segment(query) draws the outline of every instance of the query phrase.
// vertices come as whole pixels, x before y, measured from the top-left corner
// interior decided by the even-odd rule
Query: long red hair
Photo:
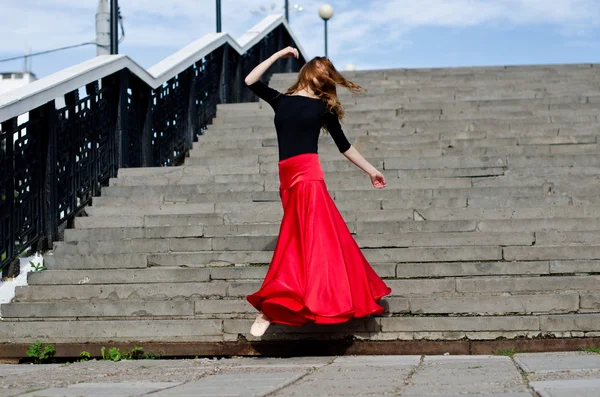
[[[291,87],[287,89],[286,94],[292,94],[297,91],[310,88],[314,94],[327,103],[327,111],[334,111],[340,120],[344,117],[344,111],[338,97],[336,87],[338,85],[343,86],[353,93],[359,93],[365,90],[361,86],[350,81],[341,74],[337,70],[332,63],[327,57],[315,57],[303,65],[299,72],[297,80]],[[315,79],[320,83],[316,85]]]

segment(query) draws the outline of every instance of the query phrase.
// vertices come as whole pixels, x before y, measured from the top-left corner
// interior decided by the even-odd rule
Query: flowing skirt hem
[[[377,303],[385,296],[390,294],[393,291],[389,287],[384,291],[378,293],[372,297],[371,303],[368,308],[361,310],[354,308],[338,313],[333,313],[329,310],[325,313],[316,313],[307,306],[300,297],[290,291],[272,292],[268,288],[263,288],[257,293],[247,296],[247,300],[253,307],[262,312],[268,317],[272,323],[282,324],[292,326],[301,326],[309,323],[320,324],[337,324],[346,322],[354,318],[362,318],[374,315],[381,315],[386,309]]]

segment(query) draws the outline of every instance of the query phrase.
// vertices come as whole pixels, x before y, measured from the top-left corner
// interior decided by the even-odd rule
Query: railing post
[[[7,206],[6,221],[6,236],[0,236],[5,238],[6,250],[6,257],[5,261],[10,265],[14,258],[15,239],[14,226],[14,137],[17,127],[17,117],[4,121],[1,125],[2,131],[4,131],[6,135],[5,149],[6,161],[8,168],[6,171],[8,175],[6,179],[5,194],[5,201]],[[9,270],[8,266],[3,269]]]
[[[185,73],[187,74],[186,79],[185,78],[188,88],[188,93],[186,113],[186,122],[187,126],[185,140],[185,145],[186,151],[192,149],[193,145],[194,136],[197,126],[197,122],[195,116],[195,105],[194,101],[195,95],[196,73],[194,68],[190,66]]]
[[[75,178],[77,165],[76,162],[76,138],[75,134],[76,130],[75,128],[67,128],[68,135],[64,136],[60,136],[60,139],[66,139],[70,142],[69,146],[70,150],[68,154],[68,167],[70,168],[67,172],[68,179],[70,185],[68,191],[70,193],[68,198],[69,202],[68,208],[70,208],[73,212],[77,206],[76,182]],[[75,111],[75,105],[79,100],[79,90],[74,90],[64,95],[64,98],[66,107],[72,109],[69,113],[69,118],[72,123],[76,123],[76,119],[80,116]],[[74,217],[68,217],[67,224],[68,227],[72,227],[74,223]],[[57,145],[59,140],[57,135]],[[62,183],[66,183],[64,180]]]
[[[51,101],[42,106],[42,113],[46,124],[45,133],[41,143],[42,153],[40,153],[43,163],[42,218],[44,239],[46,247],[52,247],[53,242],[58,240],[58,216],[56,168],[57,164],[57,142],[56,119],[56,110],[55,101]]]
[[[129,72],[126,68],[119,72],[119,86],[117,126],[117,139],[116,141],[118,149],[117,151],[118,155],[118,168],[125,168],[129,167],[129,136],[128,103],[127,99],[128,95],[129,77]]]
[[[93,161],[91,179],[93,182],[91,189],[92,189],[92,196],[96,196],[100,193],[97,182],[99,173],[98,154],[97,145],[99,136],[97,127],[94,127],[94,133],[90,135],[92,139],[91,152],[92,163]],[[93,115],[96,111],[98,106],[97,99],[97,94],[99,90],[98,84],[97,80],[91,83],[86,85],[86,94],[88,95],[90,103],[90,111]]]
[[[153,90],[149,88],[145,91],[146,95],[144,96],[145,102],[145,108],[141,142],[142,146],[141,151],[141,166],[146,167],[152,166],[153,162],[152,142],[153,126]]]
[[[229,82],[230,78],[229,63],[229,44],[223,45],[222,70],[221,99],[220,103],[229,103]]]
[[[117,176],[119,159],[118,134],[118,97],[119,93],[118,78],[118,72],[101,79],[101,85],[103,93],[103,99],[109,108],[108,112],[112,117],[113,124],[109,127],[108,138],[110,142],[109,147],[111,148],[109,158],[110,169],[109,174],[111,178]]]

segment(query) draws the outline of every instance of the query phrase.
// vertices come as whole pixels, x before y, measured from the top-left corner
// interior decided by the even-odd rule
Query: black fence
[[[96,196],[121,167],[171,166],[181,164],[196,138],[203,133],[216,115],[217,104],[257,101],[256,97],[245,87],[243,79],[256,65],[278,50],[295,43],[284,26],[280,25],[242,55],[228,44],[224,44],[154,90],[127,69],[104,77],[64,96],[64,107],[58,109],[54,100],[28,112],[28,121],[19,123],[18,117],[0,121],[0,268],[4,268],[30,247],[36,250],[47,248],[58,239],[59,228],[71,226],[76,214]],[[298,71],[305,59],[286,58],[277,62],[268,72],[275,73]]]

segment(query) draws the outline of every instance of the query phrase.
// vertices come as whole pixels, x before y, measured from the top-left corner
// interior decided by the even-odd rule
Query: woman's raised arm
[[[296,58],[299,58],[299,53],[297,49],[289,46],[275,53],[255,67],[250,73],[246,76],[244,81],[246,85],[250,85],[258,81],[259,81],[260,77],[264,74],[273,63],[280,58],[285,58],[293,56]]]

